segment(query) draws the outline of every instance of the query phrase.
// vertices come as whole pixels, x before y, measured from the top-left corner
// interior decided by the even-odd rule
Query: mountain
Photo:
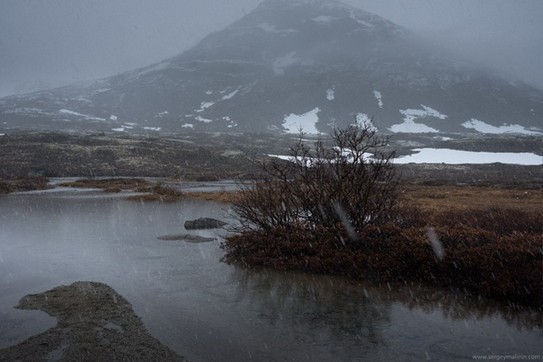
[[[211,34],[190,50],[163,62],[94,82],[0,99],[0,129],[49,129],[70,131],[165,132],[217,131],[224,132],[297,132],[301,125],[308,133],[327,132],[332,124],[346,124],[372,117],[375,125],[381,132],[482,133],[515,133],[543,134],[543,90],[501,78],[480,67],[457,60],[444,51],[427,45],[425,41],[409,31],[381,17],[332,0],[265,0],[254,11],[222,30]]]

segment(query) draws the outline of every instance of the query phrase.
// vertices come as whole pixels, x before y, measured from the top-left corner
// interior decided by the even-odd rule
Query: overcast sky
[[[180,53],[195,44],[210,32],[219,30],[254,9],[262,0],[0,0],[0,96],[37,90],[84,80],[96,79],[157,62]],[[543,88],[543,0],[343,0],[349,4],[380,15],[408,28],[439,44],[519,79]]]

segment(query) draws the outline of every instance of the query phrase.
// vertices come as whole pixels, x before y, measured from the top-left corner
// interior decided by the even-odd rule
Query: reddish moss
[[[543,257],[541,250],[543,238],[540,232],[531,232],[537,228],[527,227],[527,231],[509,225],[524,225],[524,223],[509,222],[506,233],[484,229],[494,223],[487,223],[483,228],[462,224],[451,227],[449,219],[442,219],[440,224],[434,227],[446,255],[440,260],[433,251],[427,235],[428,227],[387,224],[377,227],[368,227],[358,233],[358,240],[350,240],[344,235],[339,235],[331,229],[319,228],[312,230],[300,226],[278,228],[270,232],[252,231],[228,238],[222,246],[226,251],[225,261],[230,262],[241,262],[248,265],[272,267],[283,270],[297,270],[318,273],[342,275],[357,279],[361,278],[379,281],[412,282],[421,282],[441,287],[465,289],[479,295],[543,308],[543,284],[542,275]],[[456,215],[467,220],[466,215]]]

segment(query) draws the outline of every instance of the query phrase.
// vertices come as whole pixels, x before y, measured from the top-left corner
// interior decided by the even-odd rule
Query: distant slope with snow
[[[500,78],[476,66],[439,55],[443,53],[409,31],[381,17],[333,0],[266,0],[253,11],[223,30],[211,34],[190,50],[162,62],[95,82],[0,99],[0,132],[5,133],[12,129],[35,129],[140,133],[215,132],[268,132],[291,133],[301,127],[314,134],[327,133],[333,125],[348,125],[360,114],[368,115],[381,133],[450,133],[543,135],[543,90]]]

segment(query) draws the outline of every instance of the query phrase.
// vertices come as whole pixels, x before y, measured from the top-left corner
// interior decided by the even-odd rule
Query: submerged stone
[[[217,238],[209,237],[205,237],[197,235],[187,234],[174,234],[172,235],[166,235],[158,237],[159,240],[176,240],[189,242],[194,243],[198,243],[215,241],[216,239]]]
[[[224,222],[216,219],[210,218],[197,218],[199,219],[185,221],[184,225],[185,229],[189,230],[208,229],[222,228],[224,226],[228,224]]]

